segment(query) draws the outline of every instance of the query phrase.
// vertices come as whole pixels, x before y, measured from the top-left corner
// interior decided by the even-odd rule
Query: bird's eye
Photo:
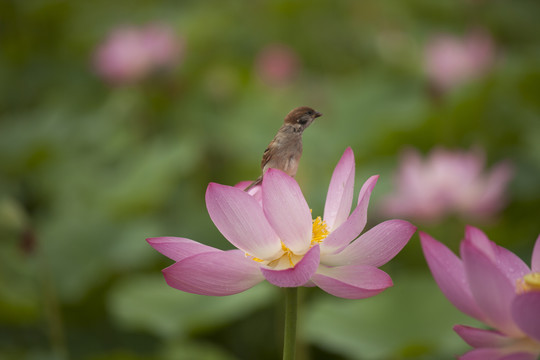
[[[312,115],[315,113],[311,110],[310,110],[306,113],[311,116]]]

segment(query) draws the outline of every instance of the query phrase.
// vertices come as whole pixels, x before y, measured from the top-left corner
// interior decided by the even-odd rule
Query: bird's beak
[[[314,118],[317,118],[323,115],[322,113],[316,111],[314,115]]]

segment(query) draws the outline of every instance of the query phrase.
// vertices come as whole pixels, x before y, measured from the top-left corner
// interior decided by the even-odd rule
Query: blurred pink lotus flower
[[[461,259],[441,243],[424,233],[420,233],[421,243],[426,260],[435,280],[443,293],[454,306],[464,313],[497,330],[486,330],[457,324],[454,329],[462,339],[475,349],[459,358],[465,360],[535,360],[540,354],[540,235],[537,239],[532,255],[531,269],[515,254],[489,240],[483,232],[473,227],[467,227],[460,248]]]
[[[129,26],[117,28],[110,33],[106,41],[97,48],[95,55],[94,62],[97,73],[108,82],[115,84],[126,84],[136,82],[144,78],[154,71],[160,69],[168,69],[177,64],[181,57],[184,45],[182,39],[176,36],[173,29],[163,24],[151,24],[143,27],[135,27]]]
[[[274,45],[269,45],[260,51],[255,61],[255,70],[258,76],[268,85],[277,86],[288,84],[297,76],[300,66],[300,61],[295,51],[286,45],[278,44],[272,44]]]
[[[177,262],[163,270],[166,281],[172,287],[190,293],[216,296],[231,295],[247,290],[265,279],[278,287],[316,286],[333,295],[344,298],[357,299],[374,296],[393,284],[390,276],[378,268],[396,255],[405,245],[416,230],[412,224],[402,220],[388,220],[374,227],[359,237],[366,223],[368,202],[378,177],[374,176],[368,179],[361,189],[356,209],[349,215],[353,199],[354,175],[354,156],[352,150],[348,148],[335,168],[328,191],[323,220],[319,217],[312,219],[310,209],[296,181],[280,170],[270,169],[266,172],[261,187],[253,191],[259,194],[261,201],[240,189],[243,184],[236,187],[210,183],[206,193],[207,208],[213,222],[229,242],[235,246],[236,250],[222,251],[185,238],[167,237],[146,239],[153,248]]]
[[[486,32],[480,31],[475,31],[462,38],[447,34],[440,34],[433,37],[428,43],[425,49],[424,57],[425,65],[425,71],[431,83],[436,90],[441,91],[446,91],[458,85],[483,74],[492,66],[495,56],[495,47],[492,39]]]
[[[437,148],[423,161],[417,151],[410,149],[403,154],[397,177],[397,190],[395,194],[387,196],[382,202],[382,210],[386,215],[411,217],[420,220],[436,222],[450,213],[454,212],[464,217],[487,218],[501,209],[505,204],[505,189],[512,175],[511,165],[505,161],[494,166],[489,173],[483,174],[485,159],[484,154],[478,150],[468,151],[451,151]]]

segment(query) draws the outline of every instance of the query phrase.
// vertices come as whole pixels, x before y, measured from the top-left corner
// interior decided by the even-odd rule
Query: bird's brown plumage
[[[302,154],[302,133],[316,118],[323,115],[309,107],[303,106],[294,109],[288,113],[284,120],[283,124],[264,152],[261,163],[262,175],[247,187],[244,191],[248,191],[255,186],[260,184],[264,175],[268,168],[275,168],[281,170],[294,177],[297,171],[299,161]]]

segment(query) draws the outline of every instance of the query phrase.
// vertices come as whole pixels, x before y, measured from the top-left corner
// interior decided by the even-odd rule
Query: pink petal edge
[[[540,342],[540,291],[532,291],[523,294],[517,295],[512,304],[512,316],[517,325],[529,336],[539,342]]]
[[[262,189],[262,194],[264,214],[274,230],[285,245],[296,254],[303,254],[309,249],[312,233],[312,219],[310,210],[298,184],[292,177],[280,170],[272,169],[268,169],[263,178]]]
[[[166,268],[163,271],[167,284],[172,287],[185,292],[202,295],[217,296],[222,296],[231,295],[242,292],[261,282],[264,278],[260,272],[258,263],[245,257],[244,253],[238,250],[225,251],[202,253],[186,258]]]
[[[175,261],[179,261],[187,257],[200,253],[217,251],[221,251],[221,250],[199,243],[189,239],[176,237],[157,237],[155,238],[149,238],[145,240],[156,250],[162,254]]]
[[[355,171],[355,164],[354,155],[352,149],[348,146],[335,168],[331,179],[326,198],[323,218],[326,223],[329,230],[331,231],[340,226],[349,216],[353,199]]]
[[[470,290],[462,261],[451,251],[443,244],[424,232],[419,233],[422,248],[426,261],[437,284],[447,299],[458,309],[462,312],[481,321],[485,320],[485,317],[475,301]]]
[[[465,229],[465,238],[472,243],[481,251],[493,261],[496,261],[497,253],[497,246],[494,242],[490,240],[484,232],[477,228],[469,225],[467,225]]]
[[[311,280],[321,289],[330,294],[338,297],[350,299],[361,299],[371,297],[377,295],[387,288],[393,285],[390,276],[383,271],[375,267],[366,265],[347,265],[338,267],[329,267],[321,266]]]
[[[515,324],[510,313],[512,300],[515,296],[515,286],[501,270],[489,255],[485,253],[485,248],[481,247],[477,247],[477,243],[466,237],[461,244],[461,250],[465,272],[471,291],[476,303],[482,310],[486,317],[485,322],[502,332],[508,335],[515,336],[522,336],[523,333]]]
[[[319,246],[313,246],[293,268],[282,270],[273,270],[265,267],[261,267],[261,271],[265,278],[272,284],[279,287],[297,287],[302,286],[308,282],[319,266],[320,252]]]
[[[263,210],[258,202],[253,197],[241,190],[233,187],[214,183],[210,183],[207,189],[205,198],[208,211],[211,218],[215,225],[228,241],[238,248],[258,258],[268,260],[273,260],[281,250],[281,243],[278,237],[264,216]]]
[[[398,254],[408,242],[416,230],[416,227],[407,221],[395,219],[396,220],[389,220],[377,225],[362,235],[339,253],[323,256],[320,262],[331,266],[355,264],[356,265],[369,265],[377,267],[381,266],[386,263]]]
[[[508,337],[500,332],[492,330],[487,330],[461,325],[457,325],[452,328],[465,342],[471,346],[476,348],[485,347],[501,347],[511,343],[516,340]]]
[[[507,354],[507,350],[500,348],[479,348],[470,351],[463,355],[459,357],[459,360],[535,360],[535,357],[530,357],[530,354],[525,353]]]
[[[497,261],[499,269],[506,275],[510,282],[515,283],[519,279],[531,272],[531,271],[525,262],[518,256],[509,250],[505,248],[500,246],[496,246],[497,250]]]
[[[262,208],[262,197],[261,186],[260,184],[251,188],[247,193],[256,199],[261,206]],[[243,190],[249,186],[252,182],[253,181],[242,181],[234,185],[234,187]]]
[[[540,272],[540,234],[537,238],[533,249],[531,263],[531,268],[533,272]]]
[[[321,252],[324,254],[332,254],[337,253],[344,249],[350,242],[360,235],[367,222],[367,211],[371,194],[377,182],[379,176],[375,175],[370,177],[363,185],[360,192],[358,205],[346,221],[339,227],[335,230],[331,232],[321,245]]]
[[[251,181],[241,181],[234,185],[235,189],[236,188],[243,190],[247,187],[253,182]]]
[[[499,359],[501,360],[538,360],[538,353],[522,352],[516,352],[504,356]]]

